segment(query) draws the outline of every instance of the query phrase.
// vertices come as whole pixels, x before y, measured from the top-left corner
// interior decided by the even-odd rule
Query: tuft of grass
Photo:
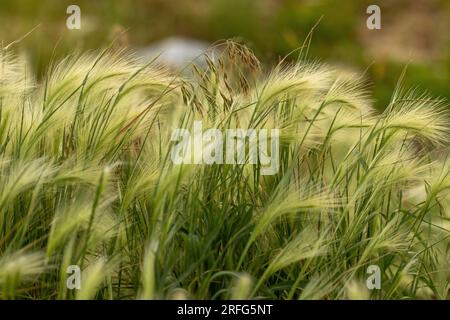
[[[155,61],[143,61],[125,50],[105,50],[99,53],[75,54],[51,66],[42,82],[36,83],[26,72],[26,63],[3,49],[0,57],[0,298],[41,299],[251,299],[256,298],[293,299],[448,299],[450,278],[450,205],[449,116],[446,102],[399,86],[394,89],[391,102],[384,113],[375,113],[364,79],[324,64],[308,61],[301,56],[295,64],[282,63],[266,71],[249,49],[228,41],[217,59],[207,58],[208,67],[202,70],[192,65],[192,72],[184,76],[173,74]],[[170,159],[172,129],[192,127],[193,121],[200,119],[205,125],[221,130],[243,128],[280,130],[279,172],[271,176],[260,175],[259,165],[175,165]],[[79,265],[82,270],[81,290],[72,291],[65,287],[68,265]],[[381,289],[371,291],[364,287],[368,265],[378,265],[381,271]]]

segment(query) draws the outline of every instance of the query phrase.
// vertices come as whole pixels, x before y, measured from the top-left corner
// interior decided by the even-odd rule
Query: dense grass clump
[[[450,268],[450,200],[449,119],[445,102],[397,86],[390,103],[382,114],[374,112],[363,78],[356,75],[301,58],[295,63],[282,63],[265,72],[252,53],[244,47],[229,42],[219,57],[208,59],[205,70],[192,65],[192,72],[175,75],[154,62],[144,62],[127,52],[106,50],[98,54],[74,55],[50,67],[43,80],[37,84],[27,72],[26,63],[3,49],[0,59],[0,298],[53,299],[266,298],[294,299],[395,298],[449,298]],[[175,165],[170,158],[172,129],[192,127],[193,120],[200,120],[210,128],[278,128],[280,132],[280,164],[278,174],[261,176],[258,165]],[[79,265],[82,270],[81,290],[67,290],[68,265]],[[381,289],[369,291],[366,287],[368,265],[378,265],[381,271]]]

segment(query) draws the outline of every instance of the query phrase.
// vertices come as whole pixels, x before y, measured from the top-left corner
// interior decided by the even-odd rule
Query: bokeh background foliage
[[[392,90],[404,66],[408,65],[406,85],[418,85],[428,90],[435,96],[450,98],[448,86],[450,69],[450,44],[448,32],[450,28],[450,2],[445,0],[420,0],[416,1],[398,0],[379,1],[291,0],[181,0],[174,1],[158,0],[107,1],[69,0],[56,1],[52,0],[36,1],[32,0],[2,0],[0,4],[0,37],[5,44],[16,40],[38,25],[40,26],[17,47],[26,52],[41,75],[48,64],[53,51],[58,58],[76,49],[90,49],[109,44],[112,39],[119,37],[122,43],[138,47],[146,46],[155,41],[174,35],[205,40],[212,43],[220,39],[237,38],[253,49],[263,62],[272,63],[300,46],[311,28],[323,17],[314,33],[313,44],[310,51],[311,56],[348,67],[367,71],[367,76],[372,83],[376,107],[383,110],[388,103]],[[82,30],[70,31],[65,28],[66,9],[69,4],[78,4],[82,11]],[[379,4],[382,12],[382,30],[368,30],[366,26],[366,9],[369,4]]]

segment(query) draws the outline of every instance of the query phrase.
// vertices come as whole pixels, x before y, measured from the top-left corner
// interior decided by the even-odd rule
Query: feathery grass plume
[[[314,98],[318,96],[323,95],[332,83],[332,70],[327,66],[316,63],[302,63],[298,64],[284,66],[280,65],[274,70],[262,84],[260,89],[256,91],[258,94],[257,99],[261,108],[282,97],[289,97],[294,98],[298,96],[304,96]]]
[[[38,183],[40,181],[45,181],[51,178],[55,171],[55,169],[44,161],[44,159],[38,159],[29,162],[15,161],[4,161],[0,170],[2,170],[1,188],[0,205],[3,208],[7,208],[10,203],[22,193],[34,188]]]
[[[430,98],[424,94],[416,98],[411,94],[401,99],[409,102],[405,103],[398,103],[398,107],[393,109],[386,116],[384,120],[381,124],[380,130],[385,130],[390,135],[397,131],[407,132],[414,136],[419,137],[430,143],[445,145],[448,141],[449,137],[449,121],[446,115],[446,105],[444,101]]]
[[[327,232],[323,232],[322,236],[319,236],[315,230],[311,230],[311,228],[305,228],[298,236],[287,244],[274,258],[270,263],[266,270],[267,276],[291,264],[301,260],[317,257],[326,254],[327,246],[324,239]]]
[[[327,244],[325,238],[328,234],[326,230],[322,232],[322,235],[318,235],[316,230],[313,230],[312,227],[307,227],[297,236],[278,252],[275,257],[271,260],[263,274],[259,279],[252,293],[256,293],[257,289],[261,286],[266,279],[278,271],[290,265],[303,260],[310,259],[324,255],[327,253]],[[308,263],[305,264],[307,267]]]
[[[17,252],[8,254],[2,256],[0,260],[0,284],[2,299],[10,299],[14,298],[19,294],[18,289],[24,289],[23,293],[27,292],[27,288],[20,287],[25,283],[36,279],[38,275],[42,274],[46,269],[44,258],[41,253],[36,253]]]
[[[231,299],[234,300],[245,300],[250,298],[251,296],[251,291],[253,286],[253,282],[251,277],[247,274],[241,274],[235,281],[234,287],[232,289],[232,294]]]
[[[179,288],[172,291],[170,296],[169,296],[171,300],[187,300],[189,296],[189,294],[184,290]]]
[[[264,232],[270,224],[285,215],[298,212],[320,212],[324,210],[333,210],[337,205],[337,201],[333,195],[325,190],[317,190],[305,188],[298,190],[287,188],[283,189],[277,190],[272,199],[270,199],[268,205],[257,219],[258,220],[252,233],[252,239],[256,239],[258,235]]]
[[[277,189],[268,202],[268,206],[256,217],[257,221],[254,226],[238,264],[238,268],[243,261],[250,247],[255,240],[268,229],[269,226],[284,216],[296,213],[315,212],[319,213],[326,210],[332,210],[336,207],[337,202],[333,195],[328,192],[320,190],[318,192],[312,189],[307,189],[305,188],[297,190],[292,188],[285,188],[281,187],[278,191]]]
[[[67,208],[57,209],[48,238],[47,251],[48,258],[59,248],[64,248],[73,237],[81,236],[77,233],[85,232],[88,243],[85,245],[89,247],[94,247],[99,243],[106,241],[114,236],[117,223],[115,218],[108,212],[107,207],[108,203],[103,203],[98,206],[93,214],[94,201],[86,197],[82,197],[76,200],[74,204]]]
[[[2,48],[0,48],[0,97],[4,98],[10,96],[20,96],[20,94],[25,94],[33,85],[33,75],[26,72],[26,63],[23,57],[16,56],[12,51]]]
[[[77,291],[76,296],[76,300],[86,300],[93,299],[100,288],[102,283],[105,279],[108,267],[106,265],[105,258],[99,258],[88,266],[86,270],[82,270],[82,274],[81,285],[80,290]]]
[[[329,296],[335,289],[333,286],[333,282],[327,277],[334,276],[331,271],[327,276],[323,276],[315,275],[311,278],[303,288],[301,288],[301,292],[297,299],[301,300],[316,300],[323,299]],[[293,293],[296,288],[294,286],[291,291]],[[294,297],[291,295],[287,297],[291,299]]]
[[[346,289],[346,297],[350,300],[368,300],[370,297],[370,293],[365,284],[361,281],[354,280],[349,282],[348,282],[345,289]]]
[[[449,190],[450,188],[450,158],[448,158],[443,161],[437,162],[433,168],[432,172],[431,172],[429,177],[426,181],[428,194],[433,198],[441,194],[442,194],[443,198],[447,198],[450,194]]]

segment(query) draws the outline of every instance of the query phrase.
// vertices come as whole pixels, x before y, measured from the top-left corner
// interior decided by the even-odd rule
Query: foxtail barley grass
[[[379,113],[373,109],[366,83],[360,76],[300,57],[297,62],[280,64],[265,72],[250,50],[234,43],[226,43],[219,57],[206,59],[208,65],[204,70],[194,66],[188,75],[175,75],[154,61],[144,62],[128,52],[110,50],[71,56],[51,66],[41,81],[36,82],[26,64],[6,49],[0,53],[0,297],[4,299],[188,299],[192,298],[235,299],[271,298],[282,299],[398,299],[449,299],[450,265],[450,208],[449,111],[446,102],[403,88],[400,81],[385,112]],[[223,131],[230,128],[280,128],[280,164],[278,174],[262,177],[258,165],[175,165],[170,161],[171,133],[174,128],[191,128],[194,120]],[[82,271],[81,289],[69,290],[66,286],[68,265],[79,265]],[[379,265],[382,281],[380,290],[369,290],[366,285],[368,265]]]

